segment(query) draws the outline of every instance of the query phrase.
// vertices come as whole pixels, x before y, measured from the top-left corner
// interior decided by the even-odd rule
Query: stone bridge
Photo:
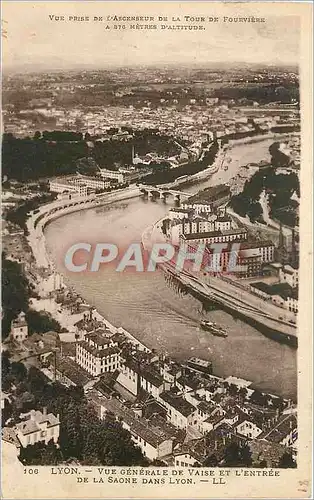
[[[150,198],[156,198],[165,199],[169,196],[174,196],[172,197],[176,200],[174,201],[180,201],[184,199],[186,199],[192,196],[192,194],[172,189],[163,188],[159,186],[152,186],[140,184],[139,186],[138,186],[142,194],[146,195]]]

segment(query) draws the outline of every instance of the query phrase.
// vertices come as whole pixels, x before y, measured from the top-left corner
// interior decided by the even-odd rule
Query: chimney
[[[47,414],[47,407],[43,407],[43,415],[46,416]]]
[[[36,414],[35,410],[31,410],[30,413],[30,419],[34,421],[35,421],[35,414]]]

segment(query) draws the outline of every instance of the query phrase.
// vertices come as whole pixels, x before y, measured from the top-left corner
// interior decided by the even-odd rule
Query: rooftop
[[[43,413],[37,410],[32,410],[29,414],[29,419],[21,422],[16,425],[16,428],[24,435],[26,435],[35,432],[40,431],[41,429],[40,425],[47,423],[47,428],[52,427],[60,424],[59,417],[55,417],[52,413],[47,414],[45,411]]]
[[[86,335],[85,338],[86,340],[90,340],[92,341],[98,345],[103,346],[108,345],[112,342],[109,336],[113,335],[111,334],[110,330],[99,330],[94,332],[93,332]]]
[[[210,202],[228,194],[229,196],[230,192],[230,187],[223,184],[220,184],[215,186],[207,188],[204,190],[198,193],[187,200],[187,203],[210,203]]]
[[[101,395],[96,391],[94,390],[90,392],[90,397],[95,405],[102,406],[122,419],[125,424],[129,427],[132,434],[139,436],[154,447],[156,448],[161,442],[167,439],[171,439],[171,433],[165,431],[165,430],[158,427],[153,427],[149,425],[149,422],[142,418],[137,417],[132,411],[115,398],[110,399],[103,395]]]
[[[57,356],[57,372],[58,372],[73,382],[76,386],[85,386],[92,378],[85,370],[78,365],[75,361],[68,357],[58,358]]]
[[[297,428],[297,418],[293,413],[288,415],[283,415],[274,427],[270,431],[266,431],[258,437],[262,439],[272,442],[279,443],[287,436],[293,431]]]
[[[149,382],[154,386],[156,387],[160,387],[163,383],[163,379],[156,370],[154,370],[152,366],[147,367],[143,367],[141,366],[140,370],[140,374],[142,378],[143,378]]]
[[[276,295],[281,296],[285,301],[288,297],[292,297],[294,293],[292,287],[287,283],[278,283],[271,285],[268,284],[263,282],[254,282],[256,283],[251,283],[251,287],[259,290],[271,296]]]
[[[95,357],[103,358],[109,356],[116,354],[120,352],[120,349],[117,347],[109,347],[99,350],[95,347],[91,346],[85,341],[78,342],[78,344],[85,350],[91,354]],[[104,344],[102,345],[107,345],[105,344]]]
[[[168,391],[169,392],[163,392],[160,396],[160,398],[171,406],[184,416],[187,417],[191,414],[196,410],[196,408],[182,397],[183,396],[178,396],[172,392]]]

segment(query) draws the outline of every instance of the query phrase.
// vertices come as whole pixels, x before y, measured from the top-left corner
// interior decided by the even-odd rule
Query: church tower
[[[285,244],[285,239],[282,228],[282,224],[280,221],[279,235],[278,246],[276,250],[276,259],[282,264],[283,264],[287,263],[287,259],[288,255],[287,254],[287,250]]]

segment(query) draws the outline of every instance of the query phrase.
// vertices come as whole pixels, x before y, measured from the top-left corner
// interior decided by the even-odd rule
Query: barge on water
[[[204,320],[202,321],[201,321],[200,325],[202,329],[208,331],[212,334],[216,336],[222,337],[226,338],[228,336],[227,332],[223,328],[218,326],[216,323],[205,320]]]

